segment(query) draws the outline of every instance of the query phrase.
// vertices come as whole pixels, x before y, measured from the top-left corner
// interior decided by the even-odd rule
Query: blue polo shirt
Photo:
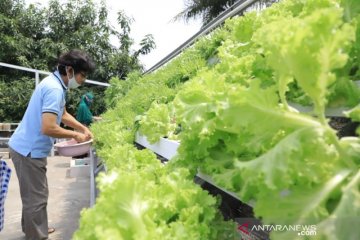
[[[62,80],[58,71],[57,71],[44,78],[38,85],[33,93],[23,118],[16,130],[11,137],[9,142],[9,146],[21,155],[26,156],[30,155],[33,158],[42,158],[47,157],[51,150],[55,139],[41,133],[42,125],[42,114],[49,112],[57,115],[57,124],[60,125],[65,106],[65,100],[67,88]]]

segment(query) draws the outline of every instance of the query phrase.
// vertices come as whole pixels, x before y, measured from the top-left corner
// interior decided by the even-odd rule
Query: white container
[[[169,160],[177,154],[177,148],[179,147],[180,143],[177,141],[171,140],[164,138],[159,138],[161,139],[157,142],[153,144],[149,143],[146,136],[142,135],[141,135],[137,132],[135,136],[135,142],[145,147],[146,148],[151,150],[161,156]]]
[[[89,177],[90,175],[90,160],[89,158],[85,158],[83,159],[71,159],[70,165],[70,169],[69,174],[71,178],[84,177]]]

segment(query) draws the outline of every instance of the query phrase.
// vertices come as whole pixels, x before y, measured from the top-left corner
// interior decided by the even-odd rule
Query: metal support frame
[[[98,193],[98,190],[96,186],[96,179],[97,175],[101,172],[105,172],[107,171],[106,166],[102,163],[101,159],[97,157],[96,153],[94,148],[91,148],[89,152],[90,164],[90,207],[91,207],[95,204]]]
[[[94,153],[92,148],[91,147],[89,152],[90,162],[90,207],[92,207],[95,203],[96,195],[95,197],[96,191],[95,175],[95,171],[97,164],[97,159]]]

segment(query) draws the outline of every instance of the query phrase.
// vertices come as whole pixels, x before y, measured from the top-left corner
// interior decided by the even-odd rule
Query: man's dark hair
[[[75,74],[80,73],[78,72],[83,72],[87,74],[93,72],[95,68],[95,64],[88,54],[80,50],[76,49],[75,49],[62,54],[58,59],[58,69],[61,75],[66,75],[66,66],[71,66],[74,70]]]

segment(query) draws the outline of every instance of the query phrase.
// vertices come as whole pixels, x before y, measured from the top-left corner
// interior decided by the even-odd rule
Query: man
[[[79,50],[72,50],[61,55],[58,60],[57,70],[47,77],[38,85],[33,93],[25,113],[21,122],[12,136],[9,143],[11,157],[18,177],[23,208],[22,209],[22,229],[27,239],[36,240],[48,239],[48,234],[55,231],[55,228],[48,228],[47,209],[48,193],[48,187],[46,173],[47,158],[53,146],[54,138],[73,138],[79,142],[83,142],[92,139],[92,134],[89,129],[80,123],[66,111],[65,104],[65,99],[68,88],[75,88],[84,83],[87,75],[94,70],[95,66],[90,57],[85,53]],[[79,131],[68,130],[59,126],[61,122],[68,126]]]

